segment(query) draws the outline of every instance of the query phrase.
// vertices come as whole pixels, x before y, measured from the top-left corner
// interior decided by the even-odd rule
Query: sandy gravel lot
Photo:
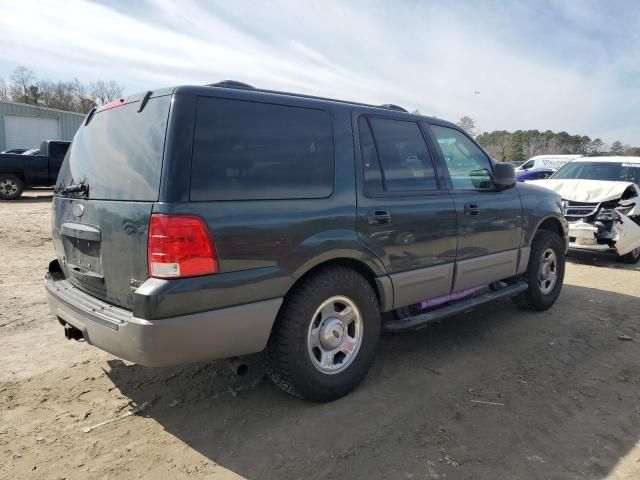
[[[121,361],[84,344],[64,340],[61,327],[49,316],[41,279],[53,254],[49,230],[49,191],[30,192],[19,202],[0,202],[0,479],[168,478],[339,479],[640,479],[640,268],[589,255],[572,256],[568,265],[566,284],[557,306],[542,314],[519,312],[508,299],[411,334],[384,336],[376,362],[366,380],[354,394],[328,405],[314,405],[290,398],[263,378],[259,366],[247,377],[234,377],[224,362],[173,369],[149,369]],[[101,425],[135,410],[139,412]]]

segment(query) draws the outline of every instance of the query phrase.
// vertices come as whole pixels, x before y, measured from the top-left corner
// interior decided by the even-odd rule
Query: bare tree
[[[107,81],[99,80],[95,82],[92,82],[89,88],[90,95],[95,102],[99,105],[103,105],[116,99],[122,96],[122,90],[124,89],[113,80]]]
[[[30,69],[24,66],[18,66],[10,76],[10,82],[6,82],[0,78],[0,100],[10,100],[44,106],[50,108],[87,113],[95,106],[105,104],[122,97],[123,87],[112,80],[98,80],[87,84],[80,82],[77,78],[67,81],[37,80],[35,73]]]
[[[14,100],[26,103],[29,103],[30,95],[29,87],[33,86],[36,79],[35,73],[30,69],[24,66],[18,66],[11,75],[11,84],[10,89],[11,95]]]
[[[41,96],[37,85],[29,85],[28,90],[27,96],[26,103],[30,103],[34,105],[38,105],[40,102],[40,98]]]
[[[5,101],[10,100],[10,97],[9,88],[7,84],[4,79],[0,79],[0,100]]]
[[[83,84],[76,78],[74,78],[73,82],[74,93],[78,103],[77,107],[77,111],[83,113],[87,113],[95,106],[95,102],[91,98],[87,86]]]
[[[66,82],[60,81],[56,82],[46,81],[40,81],[38,84],[41,104],[46,107],[64,110],[73,111],[78,109],[79,102],[75,94],[73,82]]]

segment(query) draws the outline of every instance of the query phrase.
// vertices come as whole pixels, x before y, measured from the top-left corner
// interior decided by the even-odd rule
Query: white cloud
[[[3,33],[0,55],[3,64],[25,64],[47,78],[115,79],[132,91],[184,83],[210,83],[231,77],[260,87],[301,92],[373,103],[394,103],[453,120],[470,113],[484,130],[529,128],[562,130],[640,145],[639,83],[628,80],[637,74],[640,38],[634,26],[637,10],[627,14],[628,33],[620,43],[624,28],[598,23],[598,3],[568,7],[561,1],[541,17],[545,23],[529,19],[534,7],[502,7],[434,3],[308,2],[228,2],[204,3],[157,0],[146,4],[126,3],[107,6],[82,0],[51,2],[1,0],[0,28]],[[573,19],[581,28],[567,24]]]

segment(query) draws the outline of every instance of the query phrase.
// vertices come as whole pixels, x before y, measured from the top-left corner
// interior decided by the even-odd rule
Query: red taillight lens
[[[152,214],[150,222],[148,244],[148,268],[150,277],[163,278],[177,278],[218,273],[218,264],[215,246],[204,221],[199,217],[187,215],[174,215]]]

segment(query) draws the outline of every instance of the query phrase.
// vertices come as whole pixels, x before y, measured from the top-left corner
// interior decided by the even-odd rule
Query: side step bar
[[[527,290],[528,284],[523,281],[519,281],[513,284],[495,291],[491,291],[483,294],[465,299],[444,307],[439,308],[428,312],[404,319],[387,321],[383,323],[383,330],[387,332],[397,332],[420,329],[432,322],[464,312],[470,309],[499,298],[513,296]]]

